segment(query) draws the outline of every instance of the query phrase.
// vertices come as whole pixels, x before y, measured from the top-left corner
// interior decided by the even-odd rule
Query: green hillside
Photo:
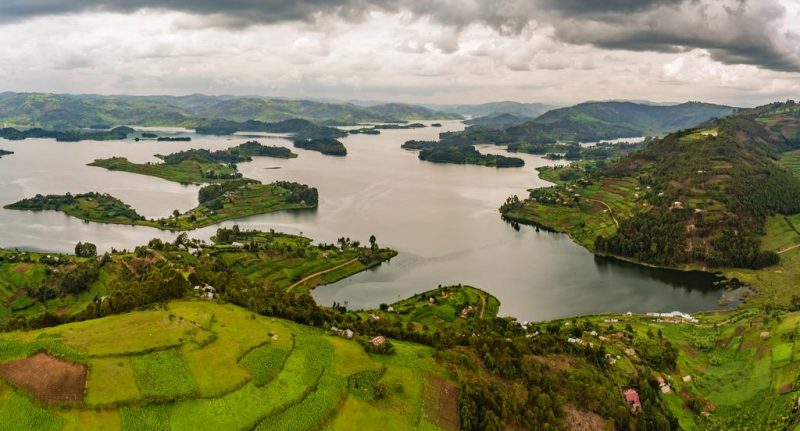
[[[800,178],[791,171],[793,149],[800,146],[800,109],[793,101],[742,111],[732,116],[708,123],[702,127],[671,134],[593,173],[581,173],[550,188],[533,190],[527,199],[510,199],[501,210],[506,218],[519,222],[529,222],[569,234],[581,244],[596,252],[661,266],[704,268],[745,268],[745,270],[726,270],[741,280],[751,281],[760,289],[787,287],[794,271],[750,271],[777,265],[793,267],[792,243],[778,241],[778,237],[792,239],[793,235],[782,235],[791,225],[783,221],[800,212]],[[762,279],[768,273],[785,275]],[[788,294],[779,298],[788,302]]]
[[[345,103],[328,103],[303,100],[273,99],[257,97],[213,96],[198,95],[184,96],[121,96],[71,95],[44,93],[21,93],[5,92],[0,94],[0,127],[66,129],[95,127],[106,128],[122,125],[151,126],[180,126],[193,128],[203,120],[226,120],[238,122],[253,120],[264,122],[276,122],[291,119],[304,119],[318,123],[335,124],[354,124],[370,122],[382,122],[460,118],[451,114],[443,114],[420,106],[396,104],[361,107]]]

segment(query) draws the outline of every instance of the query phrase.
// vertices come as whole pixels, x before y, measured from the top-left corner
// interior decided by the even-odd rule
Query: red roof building
[[[641,409],[641,405],[639,396],[635,389],[625,389],[623,392],[625,399],[628,404],[630,409],[634,413]]]

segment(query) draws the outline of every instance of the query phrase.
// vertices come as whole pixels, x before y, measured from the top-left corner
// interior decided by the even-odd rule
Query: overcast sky
[[[431,103],[472,103],[501,100],[563,104],[602,99],[637,99],[669,102],[699,100],[748,106],[775,100],[800,97],[800,0],[230,0],[0,0],[0,90],[116,94],[254,94],[272,96],[374,100]]]

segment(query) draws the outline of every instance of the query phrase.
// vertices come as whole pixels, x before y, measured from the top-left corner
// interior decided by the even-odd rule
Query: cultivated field
[[[396,354],[387,356],[367,354],[359,343],[286,321],[259,316],[239,307],[199,301],[172,302],[161,309],[124,314],[35,331],[8,333],[0,337],[0,414],[0,429],[120,429],[137,430],[170,429],[179,430],[220,429],[299,430],[314,429],[343,430],[368,429],[378,425],[384,429],[455,429],[457,391],[432,358],[434,350],[418,345],[394,341]]]

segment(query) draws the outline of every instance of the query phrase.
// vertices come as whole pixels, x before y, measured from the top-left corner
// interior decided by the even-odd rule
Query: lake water
[[[526,160],[525,168],[499,169],[485,167],[435,164],[418,160],[417,154],[399,148],[407,139],[435,139],[441,131],[462,129],[460,122],[443,122],[443,128],[385,130],[379,135],[353,135],[342,140],[348,149],[348,157],[332,157],[296,148],[297,159],[260,158],[238,166],[243,175],[264,182],[289,179],[318,187],[320,199],[318,210],[260,215],[223,224],[250,228],[301,233],[319,241],[332,242],[343,235],[364,242],[374,233],[380,245],[396,249],[401,254],[389,263],[334,284],[318,288],[313,293],[318,303],[347,302],[351,308],[376,307],[443,284],[466,283],[485,289],[501,299],[501,314],[525,320],[538,320],[599,312],[697,311],[717,308],[721,290],[714,286],[714,275],[653,269],[593,256],[563,235],[538,231],[526,225],[517,230],[501,220],[497,207],[511,194],[525,195],[528,188],[548,185],[537,177],[535,167],[554,163],[536,156],[514,154]],[[198,186],[185,186],[155,178],[84,166],[95,159],[121,155],[137,162],[158,161],[154,156],[191,148],[219,149],[245,142],[246,136],[215,137],[192,135],[193,142],[118,141],[62,143],[51,140],[0,141],[0,147],[17,153],[0,159],[0,204],[4,205],[37,194],[96,191],[109,193],[128,203],[146,217],[158,217],[196,206]],[[174,234],[150,228],[86,223],[57,212],[23,212],[0,209],[0,247],[70,252],[78,241],[94,242],[100,250],[132,248],[153,238],[172,239]],[[219,225],[190,232],[191,237],[208,239]],[[277,137],[258,137],[262,143],[291,146],[290,142]],[[505,153],[501,148],[481,147],[482,152]]]

